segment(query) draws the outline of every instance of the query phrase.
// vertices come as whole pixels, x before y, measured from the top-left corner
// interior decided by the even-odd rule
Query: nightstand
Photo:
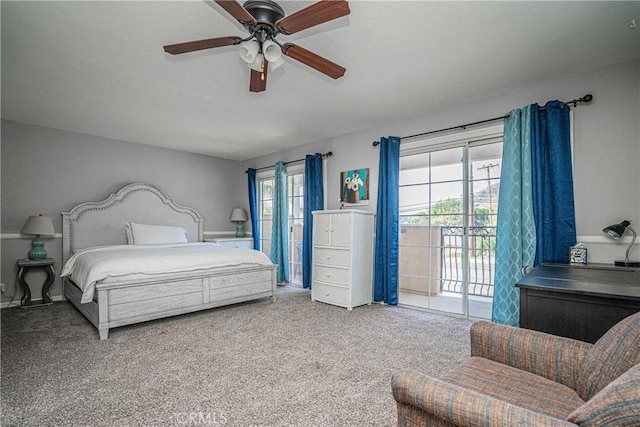
[[[38,269],[44,269],[47,275],[46,279],[42,286],[42,305],[52,303],[51,298],[49,293],[49,289],[53,283],[55,278],[55,272],[53,267],[55,262],[54,258],[45,258],[41,260],[21,259],[17,261],[18,275],[18,281],[24,293],[21,299],[21,307],[26,307],[31,306],[31,293],[29,285],[25,280],[25,277],[29,270]]]
[[[228,237],[222,237],[218,238],[213,238],[205,239],[205,242],[211,242],[219,244],[223,246],[236,248],[247,249],[253,249],[253,238],[251,237],[246,238]]]

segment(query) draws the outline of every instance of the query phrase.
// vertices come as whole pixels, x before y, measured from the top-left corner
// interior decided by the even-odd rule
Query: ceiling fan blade
[[[287,35],[295,33],[320,24],[350,14],[348,2],[343,0],[322,0],[281,19],[276,23],[276,27],[279,32]]]
[[[235,0],[214,0],[220,6],[228,13],[242,24],[251,26],[256,24],[256,20],[242,5]]]
[[[266,90],[267,76],[268,64],[265,58],[263,61],[263,70],[262,72],[251,69],[250,84],[250,92],[261,92]]]
[[[228,36],[230,37],[221,37],[194,41],[169,45],[163,47],[165,52],[174,55],[212,48],[234,45],[242,41],[243,40],[239,37]]]
[[[294,59],[334,79],[337,79],[343,76],[346,71],[346,69],[310,51],[291,43],[285,43],[282,50],[285,55]]]

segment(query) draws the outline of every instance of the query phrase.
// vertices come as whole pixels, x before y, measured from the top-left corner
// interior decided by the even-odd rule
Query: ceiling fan
[[[213,38],[169,45],[164,46],[164,52],[174,55],[201,50],[233,45],[240,45],[241,58],[251,67],[250,92],[260,92],[266,89],[267,72],[269,64],[274,69],[283,64],[282,55],[292,58],[334,79],[342,77],[347,69],[293,43],[282,44],[275,39],[280,34],[289,35],[350,14],[348,2],[343,0],[321,0],[288,16],[276,2],[269,0],[248,0],[242,5],[235,0],[215,0],[223,9],[242,24],[251,35],[245,38],[230,36]]]

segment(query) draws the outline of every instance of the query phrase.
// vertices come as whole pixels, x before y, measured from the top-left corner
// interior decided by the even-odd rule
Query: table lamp
[[[236,237],[242,238],[246,236],[244,228],[244,223],[248,220],[246,212],[243,208],[234,208],[231,215],[230,222],[237,222],[236,229]]]
[[[618,224],[614,224],[604,228],[603,231],[604,234],[616,240],[621,238],[627,229],[632,232],[632,239],[627,249],[625,259],[624,261],[615,261],[615,266],[636,267],[640,267],[640,261],[629,261],[629,255],[630,251],[634,244],[636,239],[636,233],[634,229],[630,225],[630,221],[625,220]]]
[[[24,234],[35,235],[36,237],[32,240],[31,245],[32,249],[28,252],[28,258],[32,260],[40,260],[46,258],[47,254],[46,250],[44,248],[44,241],[40,239],[40,236],[54,236],[55,232],[52,220],[50,217],[39,215],[38,216],[32,215],[27,220],[21,231]]]

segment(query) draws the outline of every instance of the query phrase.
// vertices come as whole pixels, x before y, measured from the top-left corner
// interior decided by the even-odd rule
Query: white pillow
[[[158,244],[181,243],[187,243],[187,233],[185,229],[181,227],[165,226],[144,224],[132,223],[126,223],[125,227],[127,235],[127,243],[131,245]]]

